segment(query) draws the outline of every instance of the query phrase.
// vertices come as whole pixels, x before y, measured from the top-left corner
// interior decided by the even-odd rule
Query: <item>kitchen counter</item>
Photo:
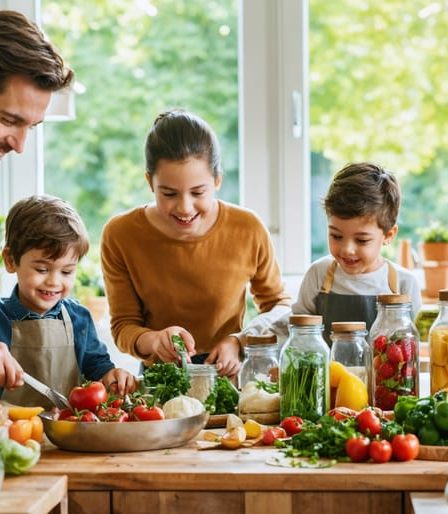
[[[0,514],[46,514],[50,512],[53,514],[67,514],[67,478],[64,476],[35,476],[23,475],[16,477],[6,477],[4,481],[2,490],[0,492]]]
[[[385,464],[362,464],[346,463],[323,469],[285,468],[266,465],[266,458],[282,455],[275,449],[260,447],[233,451],[219,450],[198,451],[192,442],[187,447],[136,453],[94,454],[67,452],[54,449],[45,449],[39,462],[31,471],[32,475],[68,475],[69,503],[69,514],[105,514],[157,512],[164,514],[190,513],[263,514],[278,510],[281,514],[330,512],[336,514],[348,512],[394,514],[411,512],[408,493],[412,491],[442,492],[448,479],[448,462],[418,460],[404,463],[393,462]]]

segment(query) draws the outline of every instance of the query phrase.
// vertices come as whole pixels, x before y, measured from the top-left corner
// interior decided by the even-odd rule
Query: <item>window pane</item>
[[[341,0],[310,0],[310,83],[313,208],[312,216],[313,252],[314,259],[326,253],[326,224],[320,202],[326,191],[333,173],[348,162],[372,161],[389,169],[398,175],[403,193],[399,238],[410,237],[415,244],[419,238],[415,228],[427,225],[431,219],[438,219],[448,226],[448,211],[444,205],[448,190],[448,181],[442,179],[448,165],[448,138],[446,128],[448,81],[446,70],[446,29],[448,22],[448,10],[443,2],[391,0],[384,2]]]
[[[44,29],[76,73],[76,120],[63,122],[46,122],[45,127],[45,192],[60,196],[73,203],[84,218],[93,242],[97,242],[104,222],[113,214],[146,202],[152,197],[144,178],[144,143],[147,132],[158,113],[168,108],[179,107],[194,111],[207,120],[216,131],[221,143],[225,175],[220,197],[238,204],[238,110],[237,79],[237,0],[127,0],[76,2],[69,0],[43,0],[42,17]]]

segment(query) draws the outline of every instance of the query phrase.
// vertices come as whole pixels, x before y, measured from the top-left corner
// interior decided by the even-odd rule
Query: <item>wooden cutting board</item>
[[[215,428],[226,427],[227,420],[228,414],[220,414],[216,415],[210,415],[209,419],[205,428]]]
[[[420,445],[419,455],[417,459],[424,460],[448,461],[448,446],[438,446]]]

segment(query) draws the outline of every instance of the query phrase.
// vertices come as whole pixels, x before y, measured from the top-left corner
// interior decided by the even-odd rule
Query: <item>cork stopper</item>
[[[366,329],[366,324],[367,323],[359,321],[361,322],[332,322],[331,326],[331,330],[336,333],[347,332],[361,331],[365,331]]]
[[[411,298],[409,295],[395,294],[382,294],[377,297],[379,303],[384,304],[400,304],[411,303]]]
[[[323,320],[322,316],[318,315],[292,315],[289,319],[289,323],[293,325],[300,326],[309,326],[322,325],[322,320]]]
[[[264,334],[260,335],[247,335],[246,338],[246,345],[248,346],[267,345],[273,345],[277,343],[277,336],[274,334]]]
[[[441,289],[443,290],[439,290],[439,300],[442,301],[448,301],[448,289]]]

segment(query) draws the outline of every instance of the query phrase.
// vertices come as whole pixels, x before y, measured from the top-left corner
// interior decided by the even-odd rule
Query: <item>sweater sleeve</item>
[[[291,303],[291,298],[286,292],[281,277],[280,269],[275,256],[275,250],[268,231],[260,221],[259,247],[258,247],[255,273],[250,282],[250,291],[253,296],[254,302],[258,307],[261,313],[266,313],[278,305],[283,305],[289,307]]]
[[[113,220],[104,227],[101,243],[101,261],[107,298],[109,305],[111,321],[111,329],[114,340],[120,350],[138,358],[143,358],[137,351],[135,345],[140,335],[149,331],[144,325],[144,319],[141,305],[135,290],[120,247],[117,241],[121,239],[114,233],[115,229]]]

